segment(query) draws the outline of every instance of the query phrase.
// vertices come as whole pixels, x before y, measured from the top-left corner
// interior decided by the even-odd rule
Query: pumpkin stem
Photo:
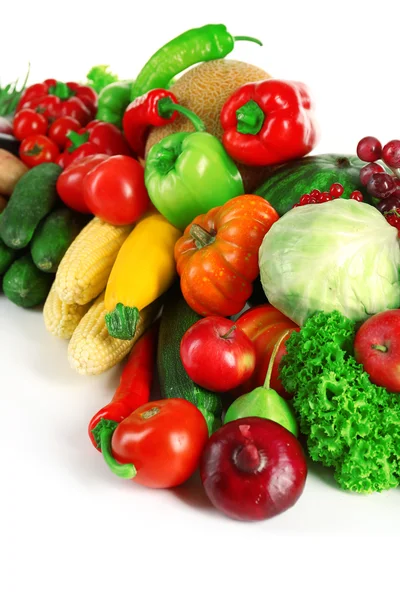
[[[208,245],[212,244],[215,240],[215,236],[213,235],[198,224],[194,223],[190,229],[190,233],[191,237],[195,240],[195,244],[198,249],[200,249]]]

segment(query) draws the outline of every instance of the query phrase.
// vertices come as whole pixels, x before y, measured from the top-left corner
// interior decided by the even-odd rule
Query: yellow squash
[[[182,233],[157,212],[153,212],[145,215],[137,224],[127,238],[120,249],[108,280],[105,296],[105,307],[107,311],[105,318],[108,331],[111,336],[121,339],[130,339],[134,336],[139,312],[162,295],[172,284],[176,276],[176,269],[174,257],[174,247],[177,240],[181,237]]]

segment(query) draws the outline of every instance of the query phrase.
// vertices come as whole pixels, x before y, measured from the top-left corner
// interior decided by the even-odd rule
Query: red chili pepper
[[[131,151],[123,134],[115,125],[99,121],[94,121],[89,123],[86,127],[81,129],[77,132],[71,131],[67,136],[69,140],[66,145],[66,149],[59,159],[59,165],[64,168],[76,160],[95,154],[120,155],[131,156]]]
[[[96,435],[96,428],[102,420],[112,421],[118,423],[122,422],[126,418],[136,409],[149,401],[152,383],[154,369],[156,350],[156,345],[158,330],[158,322],[140,338],[134,346],[123,369],[121,376],[119,385],[110,403],[98,411],[91,420],[88,427],[89,436],[94,446],[99,450],[99,440]]]
[[[270,165],[301,157],[309,153],[317,143],[318,132],[313,113],[313,104],[305,84],[298,82],[269,79],[259,82],[246,84],[236,90],[223,106],[220,119],[224,132],[222,141],[227,152],[234,159],[246,165]]]
[[[154,89],[135,99],[127,108],[124,114],[122,123],[124,133],[129,144],[133,151],[140,157],[144,157],[147,132],[150,126],[158,127],[171,123],[177,118],[178,114],[173,108],[173,104],[179,103],[173,93],[164,89],[158,89]]]
[[[54,119],[64,116],[70,116],[77,119],[83,127],[94,117],[97,109],[97,94],[92,88],[73,82],[64,83],[53,79],[47,79],[43,83],[35,84],[27,88],[22,95],[17,106],[16,113],[23,108],[32,108],[38,112],[42,112],[47,118]]]

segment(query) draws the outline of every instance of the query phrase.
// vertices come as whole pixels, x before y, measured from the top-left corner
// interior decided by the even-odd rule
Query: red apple
[[[389,392],[400,393],[400,309],[392,309],[377,314],[369,318],[361,325],[355,337],[354,346],[355,357],[357,361],[363,365],[364,369],[369,375],[372,382],[377,385],[386,388]]]
[[[255,348],[253,343],[242,330],[227,318],[216,316],[210,316],[199,320],[187,330],[181,341],[180,354],[183,365],[189,377],[196,383],[206,389],[217,392],[225,392],[236,387],[248,379],[254,371],[256,360]]]
[[[285,511],[294,505],[302,494],[307,476],[306,460],[301,445],[292,433],[277,423],[261,417],[247,417],[227,423],[210,437],[204,449],[200,464],[200,473],[205,492],[215,507],[230,517],[239,520],[261,520],[270,518]]]

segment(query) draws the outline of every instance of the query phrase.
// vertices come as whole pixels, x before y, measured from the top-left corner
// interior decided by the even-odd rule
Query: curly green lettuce
[[[300,332],[294,332],[286,343],[287,353],[281,364],[281,378],[286,389],[293,394],[293,406],[298,418],[301,431],[306,437],[310,457],[328,467],[333,467],[336,480],[343,489],[361,493],[379,492],[398,486],[400,481],[400,394],[389,393],[385,389],[372,384],[367,374],[353,356],[353,346],[356,327],[354,322],[335,311],[331,313],[319,312],[308,318]]]
[[[106,86],[119,80],[118,76],[110,71],[109,65],[97,65],[93,66],[87,75],[87,84],[95,90],[99,94],[102,90]]]

